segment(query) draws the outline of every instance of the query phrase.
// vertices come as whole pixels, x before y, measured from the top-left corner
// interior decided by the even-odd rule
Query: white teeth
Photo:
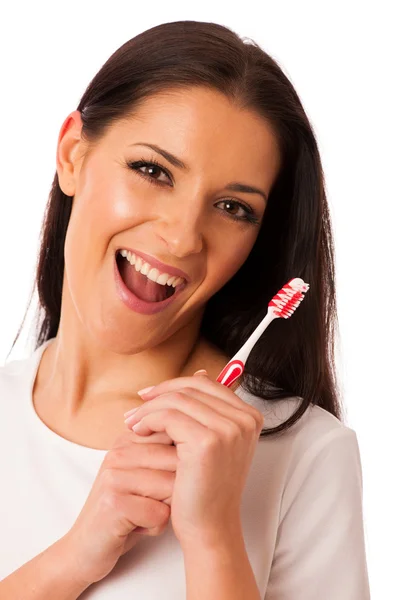
[[[159,277],[159,271],[155,268],[151,268],[147,274],[148,279],[149,279],[152,281],[156,282],[158,277]]]
[[[141,258],[128,250],[120,250],[119,253],[130,262],[131,265],[135,267],[135,270],[141,273],[153,281],[161,285],[172,285],[174,288],[184,282],[185,280],[181,277],[167,273],[160,273],[160,271],[150,265]]]
[[[184,279],[180,277],[178,277],[172,282],[171,286],[175,288],[176,287],[184,282]]]
[[[144,262],[143,266],[140,268],[140,272],[143,274],[147,276],[151,268],[149,264],[145,262]]]
[[[135,269],[136,271],[140,271],[140,270],[143,265],[143,261],[140,257],[136,257],[135,265]]]
[[[135,267],[135,270],[141,273],[146,276],[151,280],[161,285],[168,285],[174,287],[174,288],[184,282],[184,278],[177,276],[172,276],[167,273],[162,273],[147,263],[140,257],[136,257],[136,255],[126,250],[120,250],[119,253],[129,261],[131,265]]]
[[[166,284],[167,282],[167,285],[172,285],[172,281],[173,282],[175,278],[176,277],[172,276],[167,280]]]
[[[161,285],[165,285],[170,277],[167,273],[163,273],[157,277],[156,282]],[[149,275],[150,277],[150,272]]]

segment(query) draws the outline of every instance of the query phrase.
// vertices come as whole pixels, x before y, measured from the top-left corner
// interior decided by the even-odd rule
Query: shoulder
[[[0,367],[0,398],[6,391],[10,391],[18,385],[24,382],[30,371],[34,358],[34,353],[33,353],[27,357],[11,360]]]
[[[282,432],[266,436],[261,436],[259,442],[261,458],[270,469],[278,469],[284,481],[285,493],[289,495],[289,490],[297,491],[304,486],[306,479],[318,486],[325,477],[328,468],[331,478],[342,478],[345,472],[352,472],[361,487],[361,465],[358,442],[355,431],[326,410],[316,405],[311,405],[294,425]],[[290,397],[276,401],[267,401],[246,392],[240,387],[238,395],[244,400],[250,403],[264,414],[264,428],[268,429],[274,427],[287,420],[296,410],[300,404],[302,399],[298,397]]]
[[[288,436],[296,458],[297,468],[313,463],[323,461],[325,451],[335,451],[338,461],[342,461],[346,453],[358,454],[358,448],[357,437],[355,431],[326,410],[316,405],[310,405],[304,414],[294,426],[292,433]]]
[[[356,432],[321,407],[313,405],[309,407],[303,417],[294,429],[291,448],[291,461],[288,478],[282,505],[282,517],[291,505],[295,497],[300,494],[310,502],[316,506],[318,502],[326,502],[327,507],[335,498],[338,503],[342,500],[348,504],[349,509],[352,505],[360,508],[362,493],[362,469],[358,442]]]
[[[362,471],[356,432],[320,406],[311,405],[292,427],[281,433],[260,438],[256,453],[256,471],[257,481],[261,480],[270,521],[276,507],[274,556],[269,577],[266,598],[295,598],[313,600],[338,600],[370,599],[366,560],[363,517]],[[245,398],[263,412],[265,428],[270,428],[285,420],[296,410],[302,398],[291,397],[274,403],[247,394]]]
[[[12,360],[0,367],[0,435],[3,444],[7,440],[10,431],[15,431],[15,427],[20,428],[22,423],[22,415],[27,406],[26,400],[26,396],[30,379],[32,356],[27,356],[29,357],[16,360]]]
[[[305,450],[310,445],[327,442],[332,437],[351,434],[355,432],[326,410],[316,405],[310,405],[298,421],[287,430],[272,436],[271,439],[282,440],[291,445],[295,445]],[[293,415],[301,404],[302,398],[294,396],[274,401],[268,401],[249,393],[240,387],[236,393],[245,401],[256,407],[264,416],[264,427],[267,429],[275,427],[285,421]]]
[[[257,503],[261,497],[266,516],[265,520],[267,531],[271,531],[273,552],[265,598],[297,598],[301,600],[349,600],[370,598],[365,548],[363,517],[362,478],[360,455],[355,431],[320,406],[311,405],[294,425],[281,433],[260,437],[251,467],[251,476],[246,498],[251,517],[257,514]],[[272,428],[287,420],[297,409],[303,398],[291,397],[276,401],[268,401],[248,393],[241,387],[234,393],[263,412],[265,429]],[[262,519],[257,518],[257,526],[262,528]]]
[[[14,377],[19,374],[20,374],[30,357],[26,358],[20,359],[15,359],[0,365],[0,381],[6,381]]]

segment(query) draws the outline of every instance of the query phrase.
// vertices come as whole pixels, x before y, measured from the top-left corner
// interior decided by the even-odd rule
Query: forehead
[[[279,168],[279,148],[273,128],[267,120],[252,110],[240,108],[221,92],[203,87],[165,90],[143,100],[128,117],[115,126],[114,132],[122,143],[130,144],[140,141],[156,144],[179,157],[190,165],[194,162],[208,168],[211,163],[238,165],[264,169],[269,166],[268,170],[272,172]]]

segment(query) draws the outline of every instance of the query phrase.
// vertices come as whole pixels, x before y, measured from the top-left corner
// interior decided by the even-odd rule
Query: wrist
[[[233,549],[241,548],[244,543],[242,524],[238,519],[237,521],[230,521],[228,525],[215,528],[212,531],[204,530],[195,533],[189,538],[179,540],[183,553],[196,553],[200,551],[210,552],[223,553],[227,550],[230,551]]]
[[[185,546],[183,551],[186,583],[186,599],[191,600],[198,600],[206,598],[222,600],[241,600],[245,598],[249,600],[260,600],[260,595],[257,584],[247,552],[243,534],[241,528],[236,531],[236,535],[232,537],[234,531],[233,527],[229,532],[221,533],[219,539],[214,538],[211,544],[209,540],[204,546],[204,540],[196,545]]]
[[[56,541],[49,549],[51,552],[51,558],[53,562],[53,566],[54,572],[59,580],[69,582],[71,589],[78,594],[80,594],[91,585],[94,581],[87,581],[83,579],[76,562],[73,550],[69,544],[69,540],[67,536],[64,536]]]

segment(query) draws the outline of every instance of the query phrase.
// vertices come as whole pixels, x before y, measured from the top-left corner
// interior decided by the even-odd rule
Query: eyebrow
[[[131,145],[129,146],[136,146],[138,145],[148,147],[162,156],[169,162],[174,166],[179,168],[185,171],[189,171],[189,167],[181,160],[175,156],[165,150],[154,144],[139,142]],[[232,182],[225,187],[229,190],[252,194],[260,194],[267,204],[268,199],[266,194],[262,190],[252,186],[243,183],[237,182]]]

